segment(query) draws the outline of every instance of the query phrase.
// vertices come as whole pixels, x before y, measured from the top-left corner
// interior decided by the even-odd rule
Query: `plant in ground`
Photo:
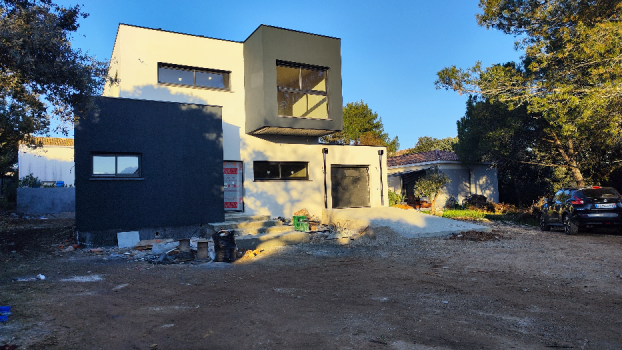
[[[430,213],[434,215],[436,212],[436,201],[438,197],[447,184],[451,182],[451,180],[448,175],[443,173],[436,165],[426,170],[426,175],[415,182],[414,191],[415,196],[431,198],[431,211]]]

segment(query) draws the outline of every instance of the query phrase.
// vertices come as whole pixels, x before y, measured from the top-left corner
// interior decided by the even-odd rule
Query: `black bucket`
[[[215,256],[214,261],[217,262],[228,262],[230,263],[236,260],[237,248],[235,238],[234,231],[230,231],[222,229],[212,235],[212,240],[213,238]]]

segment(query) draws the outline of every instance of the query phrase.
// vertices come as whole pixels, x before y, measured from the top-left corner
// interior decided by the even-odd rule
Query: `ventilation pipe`
[[[327,204],[327,175],[326,160],[326,156],[328,153],[328,148],[324,148],[322,149],[323,157],[323,163],[324,183],[324,195],[325,209],[328,209]]]
[[[379,157],[380,171],[380,186],[381,202],[381,206],[384,206],[383,186],[382,164],[382,156],[384,152],[384,150],[379,150],[378,153]]]

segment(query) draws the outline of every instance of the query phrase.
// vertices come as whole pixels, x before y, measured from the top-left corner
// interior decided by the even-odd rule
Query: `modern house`
[[[341,40],[336,38],[261,25],[243,42],[224,40],[120,24],[112,54],[109,75],[119,80],[118,84],[108,85],[99,101],[99,110],[82,118],[75,129],[76,173],[76,222],[79,240],[108,243],[116,239],[116,232],[127,230],[139,231],[141,239],[160,237],[180,237],[202,229],[207,223],[224,221],[224,212],[289,217],[296,211],[305,208],[313,215],[321,216],[324,209],[387,206],[386,151],[385,147],[329,145],[319,143],[318,137],[342,130]]]
[[[448,175],[451,180],[437,201],[437,207],[445,204],[448,197],[452,195],[460,202],[467,196],[474,194],[486,196],[488,200],[498,203],[499,199],[497,169],[492,169],[486,164],[479,164],[468,167],[464,166],[454,152],[436,150],[426,152],[407,154],[388,158],[388,173],[389,189],[395,192],[406,195],[408,202],[412,204],[416,199],[414,195],[414,183],[425,174],[426,170],[435,165],[443,172]]]

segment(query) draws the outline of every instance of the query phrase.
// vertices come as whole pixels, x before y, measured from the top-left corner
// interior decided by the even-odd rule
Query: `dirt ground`
[[[622,236],[617,232],[596,232],[567,237],[561,232],[540,232],[535,228],[495,223],[493,234],[470,233],[459,236],[406,240],[399,237],[379,235],[375,240],[361,239],[344,246],[326,241],[261,252],[258,256],[234,263],[152,265],[117,250],[106,250],[98,255],[81,248],[72,252],[61,252],[72,243],[72,219],[22,219],[0,214],[0,305],[10,305],[13,313],[0,326],[0,350],[13,349],[428,349],[622,349]],[[41,273],[45,280],[33,278]]]

